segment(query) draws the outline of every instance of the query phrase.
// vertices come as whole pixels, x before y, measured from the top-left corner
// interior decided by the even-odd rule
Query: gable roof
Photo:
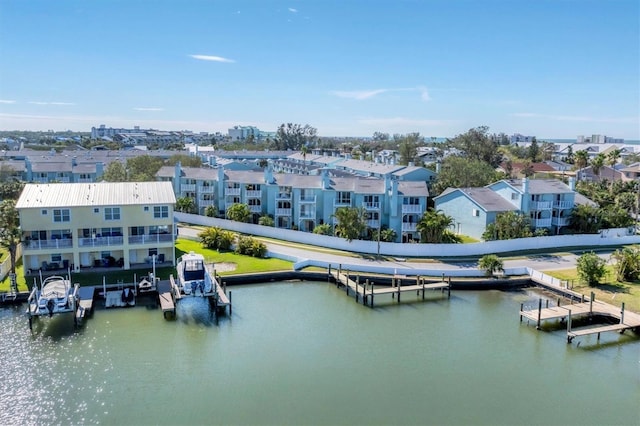
[[[448,188],[436,198],[444,197],[443,196],[457,191],[472,201],[485,211],[490,212],[517,211],[519,209],[489,188],[485,187],[470,187],[468,188]]]

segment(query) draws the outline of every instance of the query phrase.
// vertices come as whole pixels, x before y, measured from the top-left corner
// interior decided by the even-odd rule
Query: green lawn
[[[191,251],[202,254],[205,258],[206,262],[235,264],[235,269],[231,271],[218,272],[221,276],[257,272],[284,271],[282,270],[291,271],[293,268],[293,263],[288,261],[273,258],[261,259],[237,254],[233,252],[219,252],[214,250],[203,248],[199,242],[179,238],[176,243],[176,258]]]
[[[589,296],[590,292],[594,292],[596,299],[619,307],[624,302],[625,308],[640,314],[640,282],[617,282],[615,279],[615,274],[611,267],[607,266],[607,274],[599,285],[591,287],[580,282],[576,268],[550,271],[544,271],[549,275],[560,279],[569,281],[569,286],[573,285],[573,291]]]

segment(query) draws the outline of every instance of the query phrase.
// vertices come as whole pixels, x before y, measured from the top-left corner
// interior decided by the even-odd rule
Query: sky
[[[129,0],[0,0],[0,130],[56,130],[89,131],[94,126],[223,132],[236,125],[249,125],[274,132],[281,123],[309,124],[317,129],[319,136],[372,136],[375,131],[391,134],[417,132],[426,137],[451,137],[478,126],[488,126],[491,133],[517,133],[552,139],[575,139],[577,135],[600,134],[630,140],[640,140],[640,0]]]

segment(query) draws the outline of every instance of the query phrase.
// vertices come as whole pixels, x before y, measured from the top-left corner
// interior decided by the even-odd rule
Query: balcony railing
[[[380,208],[380,203],[378,202],[365,202],[364,204],[364,208],[367,210],[379,210]]]
[[[570,219],[565,217],[553,217],[552,220],[552,224],[556,226],[568,226],[570,221]]]
[[[245,192],[245,196],[248,198],[261,198],[262,194],[262,191],[260,190],[248,190]]]
[[[121,236],[105,236],[107,237],[85,238],[79,238],[79,245],[82,247],[90,246],[94,247],[103,246],[119,246],[123,244],[124,238]]]
[[[202,207],[210,206],[215,204],[215,200],[199,200],[198,203],[199,206]]]
[[[416,232],[417,228],[417,224],[415,223],[402,223],[402,231],[405,232]]]
[[[128,238],[129,244],[153,244],[164,243],[173,241],[173,236],[170,234],[152,234],[148,235],[144,235],[130,236]]]
[[[423,212],[423,209],[421,205],[413,205],[403,204],[402,207],[402,213],[405,214],[419,214]]]
[[[251,213],[261,213],[262,211],[262,206],[260,205],[250,205],[248,206]]]
[[[225,188],[225,195],[239,196],[241,191],[240,188]]]
[[[546,218],[544,219],[538,219],[532,220],[532,225],[537,228],[547,227],[551,226],[552,221],[551,218]]]
[[[302,195],[304,196],[300,196],[299,201],[301,203],[315,203],[316,201],[316,196],[314,195]]]
[[[196,188],[196,185],[194,184],[181,184],[180,189],[181,187],[181,192],[195,192]]]
[[[569,209],[573,207],[573,203],[570,201],[556,201],[553,203],[553,207],[557,209]]]
[[[204,194],[205,193],[214,193],[215,191],[215,187],[211,185],[209,186],[199,186],[198,189],[198,193]]]
[[[290,208],[277,208],[275,212],[275,215],[278,216],[291,216],[292,212],[292,209]]]
[[[286,193],[279,193],[276,195],[276,199],[279,200],[291,200],[291,193],[290,193],[284,192]]]
[[[349,207],[351,206],[351,202],[349,201],[337,200],[335,201],[334,202],[334,209],[336,209],[342,207]]]
[[[553,204],[549,201],[532,201],[530,205],[530,209],[533,210],[546,210],[551,209],[552,205]]]
[[[380,226],[380,221],[378,220],[367,220],[366,222],[366,226],[369,228],[376,229]]]
[[[301,211],[300,214],[300,219],[315,219],[316,216],[315,211]]]
[[[48,249],[67,248],[71,248],[73,244],[73,239],[52,239],[50,240],[30,240],[25,242],[24,246],[26,250],[41,250]]]

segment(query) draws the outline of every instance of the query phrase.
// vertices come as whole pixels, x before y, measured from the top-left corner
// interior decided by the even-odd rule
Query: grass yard
[[[228,275],[259,272],[281,271],[285,270],[290,272],[293,268],[293,263],[288,261],[272,258],[266,258],[262,259],[243,255],[239,255],[233,252],[219,252],[214,250],[203,248],[200,242],[179,238],[176,242],[176,259],[183,254],[191,251],[202,254],[205,258],[205,262],[222,263],[230,266],[235,265],[235,269],[231,270],[226,270],[220,269],[219,274],[223,276]]]
[[[640,282],[617,282],[615,279],[615,273],[611,267],[607,266],[607,273],[601,284],[592,287],[580,282],[576,268],[551,271],[544,271],[549,275],[560,279],[569,281],[569,286],[573,285],[572,290],[588,296],[592,290],[595,293],[596,299],[620,307],[623,302],[625,303],[625,308],[640,314]]]

